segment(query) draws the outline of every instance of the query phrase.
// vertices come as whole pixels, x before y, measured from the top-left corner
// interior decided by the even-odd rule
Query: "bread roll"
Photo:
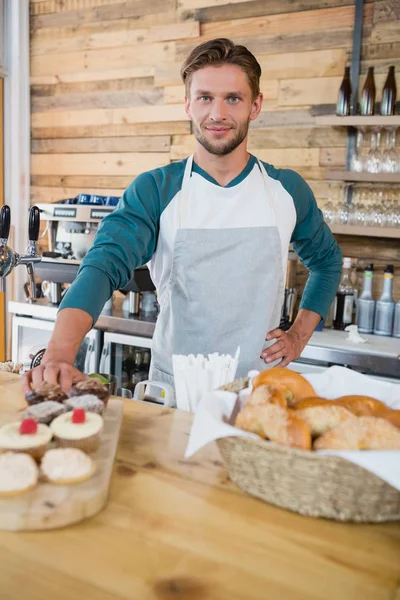
[[[400,410],[388,409],[387,409],[383,411],[379,411],[379,413],[375,416],[377,416],[390,422],[391,424],[400,429]]]
[[[382,402],[371,397],[360,395],[348,395],[337,398],[336,403],[339,405],[344,407],[357,416],[373,416],[374,414],[387,409],[388,407]]]
[[[312,437],[316,437],[321,435],[328,431],[337,427],[343,423],[351,420],[352,421],[356,419],[355,415],[342,406],[336,406],[332,401],[331,403],[321,405],[311,406],[293,411],[296,415],[305,421],[310,429]]]
[[[332,430],[328,431],[314,442],[314,449],[319,450],[400,450],[400,431],[390,423],[383,419],[375,417],[360,417],[346,422]]]
[[[256,434],[265,439],[266,438],[275,443],[305,450],[311,450],[311,435],[308,427],[304,421],[280,406],[275,404],[263,404],[259,405],[248,405],[238,414],[235,424],[238,427]]]
[[[311,398],[306,398],[295,403],[291,408],[293,410],[298,410],[315,406],[328,405],[332,405],[334,401],[319,397],[309,397]]]
[[[262,385],[252,392],[247,401],[247,405],[255,405],[266,404],[270,403],[279,405],[283,408],[287,408],[287,403],[283,389],[267,385]]]
[[[253,381],[253,389],[265,384],[275,386],[275,387],[282,386],[288,390],[287,402],[290,407],[292,405],[297,401],[314,396],[316,395],[314,389],[308,381],[298,373],[286,368],[277,367],[261,372]]]
[[[263,405],[259,404],[253,405],[247,404],[237,415],[235,422],[235,426],[246,431],[256,434],[265,439],[264,431],[259,419],[260,409]]]

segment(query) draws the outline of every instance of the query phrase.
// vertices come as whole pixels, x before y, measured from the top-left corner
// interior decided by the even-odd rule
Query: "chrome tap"
[[[8,245],[8,239],[11,221],[10,207],[4,204],[0,211],[0,291],[4,291],[4,283],[5,279],[13,270],[17,266],[21,264],[26,266],[31,288],[31,297],[36,299],[36,288],[34,280],[34,264],[41,261],[41,257],[37,256],[37,242],[39,234],[40,222],[40,212],[38,207],[34,206],[30,208],[29,215],[29,242],[25,255],[20,255],[12,250]]]

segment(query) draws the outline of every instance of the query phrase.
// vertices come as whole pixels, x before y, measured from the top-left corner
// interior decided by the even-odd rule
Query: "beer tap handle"
[[[2,205],[0,212],[0,240],[8,240],[10,229],[11,218],[10,213],[10,209],[8,205]]]
[[[40,225],[40,209],[36,206],[31,206],[29,213],[29,242],[36,242],[38,241]]]

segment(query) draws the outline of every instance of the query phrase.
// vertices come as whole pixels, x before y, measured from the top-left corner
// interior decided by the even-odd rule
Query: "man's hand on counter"
[[[63,391],[67,393],[73,384],[86,378],[84,374],[78,370],[71,364],[61,360],[50,360],[50,361],[43,363],[27,372],[22,377],[22,386],[24,393],[28,392],[33,388],[37,388],[44,381],[53,384],[59,383]]]
[[[93,325],[92,318],[89,314],[82,310],[73,308],[67,308],[59,311],[51,338],[41,364],[23,375],[22,380],[22,385],[24,392],[28,392],[32,387],[37,388],[43,380],[53,384],[59,383],[64,392],[68,392],[74,382],[85,379],[85,375],[73,366],[81,342]]]
[[[271,331],[267,334],[266,339],[271,340],[276,339],[275,343],[261,353],[261,356],[267,364],[281,359],[281,362],[276,366],[285,367],[291,362],[297,359],[301,354],[308,342],[321,319],[320,315],[312,311],[305,309],[300,309],[295,321],[290,329],[286,332],[278,328]]]

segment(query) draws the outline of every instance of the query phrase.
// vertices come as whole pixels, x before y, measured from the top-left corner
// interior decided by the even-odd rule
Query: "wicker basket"
[[[302,451],[278,445],[270,442],[242,437],[230,437],[216,440],[230,477],[242,490],[271,504],[311,517],[322,517],[342,521],[365,522],[379,522],[400,520],[400,492],[370,472],[340,457],[323,455],[316,453]],[[242,379],[222,388],[237,393],[247,386],[248,380]],[[234,421],[235,413],[230,420]]]

